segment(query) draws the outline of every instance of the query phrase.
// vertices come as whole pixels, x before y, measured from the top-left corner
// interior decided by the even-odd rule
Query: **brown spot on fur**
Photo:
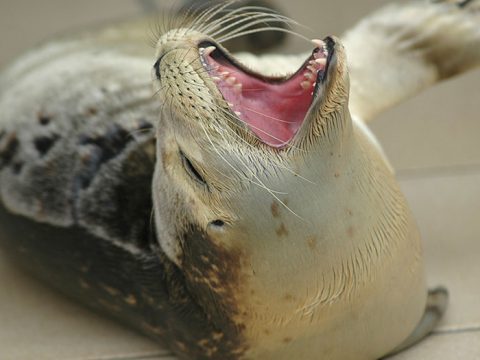
[[[283,343],[286,343],[287,344],[291,342],[292,340],[292,338],[291,337],[287,337],[283,339]]]
[[[40,124],[40,125],[45,126],[49,124],[51,120],[51,117],[41,112],[40,111],[37,115],[38,120]]]
[[[355,233],[353,226],[350,226],[347,230],[347,235],[351,238],[353,238]]]
[[[212,333],[212,338],[216,341],[220,341],[224,336],[225,335],[221,332],[216,332]]]
[[[276,233],[278,237],[286,236],[284,237],[288,236],[289,233],[288,230],[282,222],[281,225],[276,229]]]
[[[310,249],[310,250],[315,251],[317,248],[317,240],[315,236],[309,236],[307,239],[307,244]]]
[[[278,218],[280,216],[280,212],[278,203],[275,200],[271,205],[271,211],[272,215],[274,218]]]
[[[11,162],[17,151],[20,143],[17,137],[16,133],[11,133],[0,146],[0,166],[2,166],[6,165]]]
[[[120,313],[118,312],[122,312],[122,309],[117,305],[104,300],[105,299],[99,299],[98,302],[102,307],[110,311]]]
[[[132,306],[136,306],[137,304],[137,300],[134,295],[131,294],[129,295],[124,299],[126,303]]]
[[[335,172],[334,174],[335,178],[339,178],[340,177],[340,173],[339,172]]]
[[[144,301],[148,304],[152,306],[156,304],[156,303],[155,299],[151,296],[145,293],[144,292],[141,296]],[[159,308],[162,308],[160,305]]]
[[[288,301],[286,302],[291,302],[295,301],[295,297],[291,294],[290,293],[286,293],[284,297],[284,300]]]
[[[348,215],[351,216],[353,216],[353,211],[350,209],[348,209],[346,210]]]
[[[209,344],[210,340],[208,339],[202,339],[198,341],[197,344],[202,347],[205,347]]]
[[[101,285],[102,288],[108,293],[112,296],[114,297],[119,295],[121,293],[118,290],[106,285]]]
[[[180,341],[176,341],[175,344],[178,349],[182,352],[186,352],[187,350],[187,349],[186,345],[182,342]]]
[[[184,258],[181,265],[188,284],[199,304],[209,316],[218,329],[222,330],[221,335],[217,333],[222,339],[215,344],[211,344],[207,350],[223,352],[227,349],[215,350],[214,345],[224,348],[221,344],[226,345],[230,354],[241,355],[248,349],[243,336],[245,329],[244,319],[248,316],[240,301],[244,291],[243,265],[248,261],[247,254],[242,250],[234,248],[227,249],[216,244],[214,240],[201,230],[195,228],[185,235],[184,246]],[[207,258],[209,262],[203,261]]]
[[[87,115],[93,116],[97,114],[98,112],[99,111],[95,108],[91,107],[87,109]]]
[[[165,330],[161,329],[163,328],[155,327],[145,322],[141,322],[141,327],[145,332],[154,334],[158,336],[162,336],[165,334]]]

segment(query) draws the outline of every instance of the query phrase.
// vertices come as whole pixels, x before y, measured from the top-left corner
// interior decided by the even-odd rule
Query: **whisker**
[[[278,27],[264,27],[262,28],[254,29],[246,31],[236,34],[232,36],[223,37],[219,39],[216,40],[220,43],[221,43],[240,37],[251,34],[269,31],[277,31],[287,33],[298,37],[304,40],[309,42],[310,40],[306,37],[295,31]]]
[[[237,18],[242,16],[247,12],[260,14],[271,15],[271,16],[275,15],[284,16],[269,8],[258,6],[245,6],[226,12],[223,16],[209,23],[205,23],[204,29],[208,29],[212,26],[216,26],[219,24],[230,21]]]
[[[238,1],[239,0],[230,0],[232,1],[227,1],[224,3],[220,3],[217,5],[215,5],[206,10],[197,17],[192,23],[192,29],[194,29],[201,32],[202,26],[197,26],[203,22],[204,24],[208,24],[210,20],[227,7]]]
[[[263,24],[267,26],[272,26],[267,23],[281,23],[290,26],[297,23],[292,21],[290,22],[280,16],[274,17],[269,14],[245,14],[246,17],[218,30],[209,36],[216,37],[229,30],[231,32],[222,36],[231,36],[244,30],[252,27],[259,24]],[[237,27],[235,27],[242,24],[244,25]]]
[[[306,178],[284,165],[279,161],[274,161],[272,164],[289,172],[295,176],[311,184],[315,185],[316,183]],[[257,148],[248,142],[238,134],[234,131],[230,130],[234,137],[235,137],[250,148],[255,150],[256,152]],[[212,104],[219,110],[223,111],[229,117],[234,118],[232,114],[230,114],[224,109],[219,106],[220,105]],[[240,128],[240,126],[236,123],[227,119],[231,124],[238,128]]]
[[[250,124],[248,126],[263,133],[271,137],[276,140],[280,141],[284,141],[282,140],[277,138],[265,131],[257,127]],[[238,120],[235,116],[226,110],[220,107],[218,108],[223,111],[228,117],[234,120]],[[290,144],[286,144],[287,147],[295,149],[299,151],[305,151]],[[234,124],[240,128],[242,128],[240,126],[233,121],[229,119],[226,120],[233,124]]]
[[[283,123],[287,123],[291,124],[296,122],[293,121],[289,121],[277,118],[273,116],[268,115],[253,109],[246,106],[242,105],[242,108],[244,108],[251,112],[279,122]]]
[[[214,144],[210,136],[206,130],[202,123],[199,123],[207,138],[215,152],[222,160],[238,174],[246,180],[253,184],[265,189],[265,185],[256,183],[256,182],[250,179],[243,173],[230,163],[220,152]],[[219,133],[222,137],[223,137],[223,134]],[[285,195],[287,195],[284,193],[280,193]],[[245,168],[248,169],[248,167]]]
[[[245,18],[249,18],[255,16],[255,18],[260,16],[272,19],[284,19],[286,23],[291,22],[295,23],[293,20],[285,16],[276,13],[272,11],[268,12],[269,9],[258,7],[247,6],[235,10],[228,13],[224,16],[206,25],[203,29],[206,31],[210,31],[213,29],[219,28],[222,25],[239,19],[243,19],[237,21],[241,21]],[[262,10],[260,11],[253,11],[255,10]],[[230,29],[233,26],[229,26]]]

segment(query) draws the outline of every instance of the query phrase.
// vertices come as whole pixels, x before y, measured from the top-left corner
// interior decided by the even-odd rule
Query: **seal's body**
[[[434,82],[456,74],[480,63],[477,4],[470,1],[457,4],[416,4],[384,10],[366,20],[345,37],[346,51],[336,37],[313,41],[315,47],[299,70],[294,58],[275,56],[230,55],[219,43],[242,35],[247,28],[228,26],[234,22],[289,20],[251,8],[239,18],[236,12],[214,19],[223,7],[208,10],[159,37],[156,58],[149,58],[147,50],[138,44],[139,34],[131,25],[53,43],[27,54],[4,74],[0,83],[0,196],[0,233],[3,246],[27,268],[65,293],[136,328],[163,343],[184,359],[375,359],[417,341],[429,332],[444,309],[445,294],[440,291],[428,297],[423,275],[421,246],[416,226],[388,162],[363,121]],[[462,38],[473,46],[446,61],[442,54],[463,46]],[[409,12],[415,10],[429,21],[410,24]],[[286,72],[284,77],[268,76],[266,69]],[[401,25],[412,29],[392,37]],[[355,50],[371,42],[371,51]],[[388,76],[375,76],[380,66]],[[351,66],[351,89],[346,50]],[[447,30],[463,37],[445,36]],[[396,24],[387,19],[395,13]]]

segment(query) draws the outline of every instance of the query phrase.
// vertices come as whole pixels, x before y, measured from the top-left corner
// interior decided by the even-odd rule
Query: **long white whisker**
[[[202,26],[198,26],[199,23],[208,24],[211,19],[227,7],[238,1],[239,0],[231,0],[233,1],[228,1],[224,3],[221,3],[217,5],[213,6],[205,11],[192,22],[192,29],[194,29],[200,31],[204,27]]]
[[[267,26],[272,26],[267,23],[279,23],[286,24],[290,26],[285,20],[276,18],[272,18],[271,16],[267,16],[264,14],[253,16],[238,20],[231,24],[221,28],[215,32],[208,34],[214,38],[219,36],[223,33],[230,30],[230,32],[222,36],[232,36],[239,32],[243,31],[243,30],[251,28],[256,25],[263,24]],[[242,24],[244,25],[237,27]]]
[[[223,37],[219,39],[216,40],[220,43],[221,43],[243,36],[251,34],[269,31],[275,31],[287,33],[298,37],[306,41],[310,42],[310,39],[309,39],[303,35],[291,30],[278,27],[261,27],[263,28],[254,29],[246,31],[230,36]]]
[[[272,164],[277,167],[283,169],[287,171],[293,175],[313,185],[316,185],[316,183],[308,179],[297,173],[283,164],[279,161],[274,161]],[[234,131],[230,129],[230,133],[239,140],[250,148],[253,149],[257,150],[253,145],[249,143],[238,134]],[[232,114],[229,114],[226,110],[222,108],[218,105],[214,105],[218,108],[217,109],[225,113],[228,117],[233,118],[234,118]],[[227,118],[227,121],[236,127],[240,127],[239,125],[232,121]]]
[[[281,19],[285,20],[285,23],[289,23],[296,24],[294,20],[280,14],[276,13],[269,9],[258,7],[247,6],[232,11],[228,13],[224,16],[205,25],[202,29],[206,31],[210,31],[217,28],[221,25],[235,20],[239,18],[243,18],[248,17],[261,15],[273,19]]]
[[[251,112],[279,122],[284,123],[292,124],[296,122],[292,121],[289,121],[274,117],[255,110],[249,107],[242,105],[242,108],[244,108]]]
[[[217,148],[214,144],[207,131],[202,123],[200,123],[200,125],[206,136],[209,142],[215,151],[216,154],[230,167],[240,176],[251,183],[265,189],[265,185],[256,183],[256,182],[251,179],[249,179],[246,175],[239,170],[224,157]],[[284,193],[279,193],[285,195],[287,195]]]

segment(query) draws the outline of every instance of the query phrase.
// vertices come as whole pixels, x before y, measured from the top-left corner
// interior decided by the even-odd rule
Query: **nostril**
[[[160,69],[160,63],[161,59],[159,59],[155,62],[154,66],[155,72],[155,74],[158,80],[161,80]]]
[[[224,221],[220,220],[215,220],[213,221],[209,224],[217,227],[221,227],[225,225]]]

